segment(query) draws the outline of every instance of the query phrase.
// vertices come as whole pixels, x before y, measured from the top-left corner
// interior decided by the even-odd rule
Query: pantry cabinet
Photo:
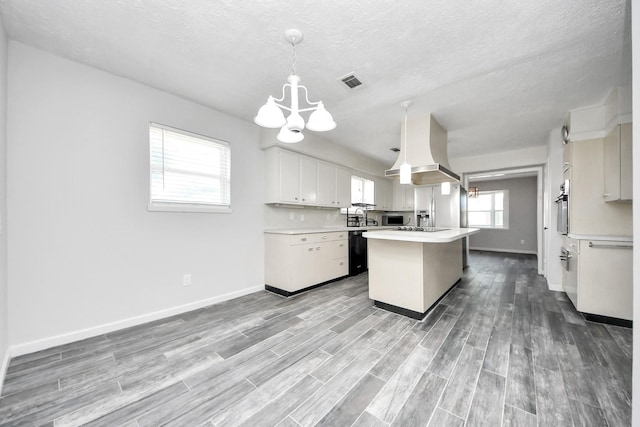
[[[625,201],[632,201],[632,127],[631,122],[627,124],[617,125],[607,136],[604,141],[604,150],[603,154],[604,162],[604,190],[603,197],[606,202]]]
[[[265,234],[265,282],[267,289],[286,295],[290,295],[301,291],[307,288],[348,275],[348,232],[313,233],[301,234],[283,234],[274,232]]]
[[[564,178],[569,180],[569,234],[578,235],[596,235],[627,236],[632,235],[632,206],[628,203],[607,203],[604,198],[605,190],[604,152],[605,138],[597,138],[588,140],[572,141],[565,150],[568,167],[565,173]]]

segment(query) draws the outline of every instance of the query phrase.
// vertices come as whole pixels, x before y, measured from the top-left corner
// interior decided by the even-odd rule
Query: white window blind
[[[230,211],[230,145],[226,142],[157,124],[150,123],[150,156],[151,186],[150,210],[207,211]]]

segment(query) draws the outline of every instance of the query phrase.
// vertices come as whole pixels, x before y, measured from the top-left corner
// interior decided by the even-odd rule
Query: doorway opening
[[[502,213],[491,210],[491,215],[497,215],[499,219],[497,221],[491,218],[491,225],[487,226],[487,230],[492,230],[493,235],[492,242],[492,247],[482,247],[481,249],[519,253],[533,253],[537,254],[538,274],[542,275],[546,274],[545,228],[548,208],[544,202],[544,165],[535,165],[525,167],[491,170],[476,171],[463,174],[463,185],[471,193],[471,188],[477,187],[481,195],[485,187],[484,194],[497,193],[499,189],[494,184],[498,181],[505,181],[523,178],[535,179],[535,200],[533,204],[535,212],[529,212],[530,209],[526,208],[515,216],[510,212]],[[526,245],[529,238],[524,235],[525,231],[522,221],[529,222],[535,220],[535,237],[536,242],[535,249],[529,249],[532,245]],[[514,190],[508,191],[507,196],[514,204],[518,196],[516,187],[516,194],[513,194]],[[502,215],[506,215],[506,226],[500,222]],[[487,218],[487,212],[480,212]],[[518,208],[522,209],[522,205],[518,204]]]

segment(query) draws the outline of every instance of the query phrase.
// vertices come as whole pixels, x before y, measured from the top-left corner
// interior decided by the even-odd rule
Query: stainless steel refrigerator
[[[468,198],[467,191],[460,184],[452,183],[450,187],[450,191],[448,195],[442,193],[442,189],[440,184],[432,186],[419,186],[415,188],[415,216],[417,225],[448,228],[466,228],[468,224],[467,219],[467,210]],[[463,268],[468,267],[468,237],[464,237],[462,242],[463,246]]]

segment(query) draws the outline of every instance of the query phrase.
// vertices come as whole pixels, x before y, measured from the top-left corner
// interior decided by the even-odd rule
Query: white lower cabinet
[[[568,269],[566,262],[563,274],[563,286],[577,310],[586,314],[629,320],[633,319],[632,247],[631,242],[611,240],[579,240],[566,238],[569,252]]]
[[[325,233],[295,234],[297,235],[265,233],[265,279],[266,285],[285,294],[291,294],[312,286],[348,275],[348,232],[330,232]]]

